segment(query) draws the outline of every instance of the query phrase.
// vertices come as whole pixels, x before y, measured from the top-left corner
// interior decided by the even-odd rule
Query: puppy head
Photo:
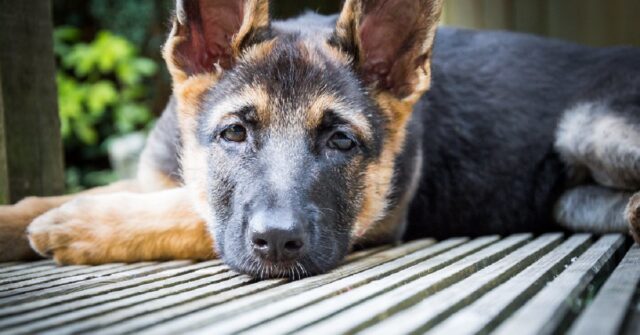
[[[286,276],[297,277],[324,272],[336,266],[345,255],[353,241],[370,233],[392,208],[387,198],[392,188],[395,158],[400,152],[405,139],[404,132],[413,105],[429,85],[431,47],[442,0],[347,0],[340,16],[329,24],[327,18],[309,17],[305,20],[270,24],[267,0],[186,0],[178,2],[173,28],[164,49],[164,56],[173,79],[183,143],[182,164],[184,180],[201,215],[206,218],[218,252],[228,265],[240,271],[262,277]]]

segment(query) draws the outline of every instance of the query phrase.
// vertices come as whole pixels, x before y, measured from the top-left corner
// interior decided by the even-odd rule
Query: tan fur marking
[[[140,182],[143,192],[152,192],[167,189],[178,187],[180,186],[178,182],[173,178],[149,166],[144,166],[148,164],[141,160],[136,178]]]
[[[233,113],[246,106],[251,106],[255,108],[260,124],[265,125],[269,123],[271,118],[269,97],[265,88],[254,84],[242,88],[242,90],[232,95],[227,98],[217,102],[216,109],[211,117],[208,121],[209,123],[208,127],[212,130],[220,123],[231,116]]]
[[[29,239],[33,248],[43,255],[52,255],[56,261],[62,264],[97,264],[111,262],[127,262],[172,259],[208,259],[214,257],[213,245],[203,221],[192,208],[186,189],[174,189],[160,192],[145,194],[125,193],[80,197],[37,218],[28,228]]]
[[[178,108],[179,121],[179,125],[182,136],[183,146],[180,159],[184,182],[187,187],[192,189],[191,193],[194,206],[203,217],[208,217],[210,213],[206,204],[206,199],[204,187],[206,180],[206,152],[198,145],[196,137],[197,116],[200,112],[199,107],[203,94],[217,83],[218,78],[217,74],[208,73],[190,77],[175,88]]]
[[[265,58],[273,49],[278,39],[274,39],[264,42],[253,45],[247,48],[240,56],[240,62],[245,62],[249,63],[258,61]]]
[[[351,65],[353,62],[353,58],[341,51],[337,48],[329,44],[327,40],[324,43],[324,47],[321,49],[325,56],[327,56],[332,59],[336,62],[345,65]]]
[[[373,136],[370,124],[364,115],[359,111],[355,111],[344,101],[332,95],[326,94],[322,94],[312,100],[310,107],[309,105],[306,128],[310,129],[314,129],[318,127],[322,121],[324,115],[327,110],[331,110],[339,116],[349,122],[358,136],[368,140]]]
[[[237,34],[232,39],[232,49],[235,57],[239,57],[242,53],[241,46],[243,40],[252,30],[261,28],[268,27],[269,23],[269,0],[246,0],[244,7],[244,15],[242,24]]]
[[[362,208],[357,217],[353,232],[354,237],[362,236],[369,229],[377,229],[373,225],[385,216],[388,209],[387,198],[391,188],[392,181],[394,170],[395,159],[402,149],[404,144],[406,133],[406,127],[412,108],[412,104],[397,99],[389,93],[383,92],[376,95],[376,100],[382,110],[386,112],[389,122],[386,132],[386,136],[384,140],[382,152],[378,161],[368,166],[365,176],[365,187],[363,193],[363,203]]]

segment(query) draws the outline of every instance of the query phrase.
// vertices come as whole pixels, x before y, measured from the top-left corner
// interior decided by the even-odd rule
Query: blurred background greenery
[[[171,92],[170,81],[160,55],[160,49],[168,30],[174,0],[54,0],[54,36],[60,113],[65,150],[66,182],[69,192],[104,184],[133,173],[131,168],[117,166],[123,155],[134,157],[143,145],[145,132],[152,128],[153,121],[162,111]],[[640,30],[637,25],[637,14],[640,10],[640,1],[634,0],[446,0],[443,23],[474,28],[505,29],[530,32],[557,37],[593,45],[624,44],[640,44]],[[272,16],[276,18],[290,17],[306,9],[323,13],[334,13],[339,11],[341,0],[276,0],[271,2]]]

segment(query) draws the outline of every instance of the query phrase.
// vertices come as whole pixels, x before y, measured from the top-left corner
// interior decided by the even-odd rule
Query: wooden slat
[[[18,265],[21,263],[19,262],[0,262],[0,272],[1,272],[6,268],[12,267],[13,266]],[[1,121],[0,123],[1,125]]]
[[[50,260],[40,260],[42,261],[27,262],[23,262],[8,266],[0,269],[0,275],[4,275],[8,273],[18,271],[23,269],[36,268],[45,265],[55,266],[54,262]],[[2,264],[6,264],[8,263],[4,263]]]
[[[1,274],[0,275],[0,281],[5,279],[10,278],[17,276],[21,276],[29,274],[34,274],[39,272],[46,271],[53,269],[57,269],[56,264],[43,264],[41,265],[33,265],[31,268],[27,265],[21,268],[18,268],[14,270],[10,270]]]
[[[360,325],[368,323],[389,312],[392,313],[416,302],[454,283],[460,279],[479,270],[487,265],[511,252],[532,237],[527,234],[521,234],[508,237],[473,253],[447,266],[409,282],[402,283],[403,285],[382,293],[373,285],[368,290],[366,300],[354,306],[348,306],[347,310],[331,309],[332,301],[327,301],[320,307],[313,307],[297,314],[305,313],[307,315],[298,315],[296,319],[304,317],[305,321],[310,320],[318,313],[322,316],[331,316],[299,332],[303,334],[344,333],[358,329]],[[276,332],[291,328],[285,323],[277,320],[271,324],[270,329]],[[380,280],[378,285],[384,285],[390,281],[394,282],[399,275],[395,274]],[[454,250],[439,257],[446,257],[456,251]],[[346,297],[352,296],[352,292],[347,292],[342,295]],[[344,299],[340,296],[331,300],[338,301]],[[250,330],[256,334],[260,328]],[[303,325],[296,322],[296,327]],[[423,262],[419,267],[428,262]],[[359,292],[353,294],[363,294]]]
[[[516,312],[513,316],[509,318],[496,330],[496,334],[506,335],[517,334],[525,335],[530,334],[548,334],[558,331],[566,322],[572,310],[577,308],[580,298],[595,277],[608,267],[615,257],[615,253],[623,246],[624,237],[620,235],[606,235],[601,238],[564,271]]]
[[[172,261],[157,264],[151,263],[137,263],[118,268],[112,273],[97,277],[84,280],[81,282],[74,282],[51,287],[44,287],[34,291],[29,291],[9,297],[4,297],[0,299],[0,316],[8,313],[8,307],[12,311],[22,308],[22,305],[16,307],[17,304],[21,304],[25,302],[36,303],[36,300],[51,297],[62,297],[69,293],[76,292],[102,285],[106,285],[114,282],[142,276],[190,264],[192,262],[186,261]]]
[[[177,268],[172,267],[163,271],[155,272],[142,272],[134,277],[121,277],[119,281],[85,289],[51,297],[28,302],[7,308],[0,309],[0,327],[12,326],[74,310],[81,306],[74,304],[62,304],[62,303],[82,300],[88,305],[110,301],[137,294],[142,288],[150,291],[157,287],[158,283],[165,286],[171,284],[171,280],[176,277],[180,277],[181,282],[190,279],[179,276],[203,269],[220,266],[218,261],[204,262]],[[200,273],[196,274],[196,278],[200,278],[209,274],[210,272],[204,274]],[[5,317],[12,314],[10,319]]]
[[[172,311],[179,315],[189,312],[191,314],[171,322],[164,323],[157,327],[151,327],[140,333],[157,334],[174,334],[186,329],[205,325],[215,320],[220,320],[244,313],[253,309],[257,306],[262,306],[298,294],[309,291],[320,286],[351,277],[355,274],[361,274],[374,269],[378,266],[386,266],[391,261],[404,256],[411,257],[412,265],[419,261],[412,253],[432,246],[432,239],[414,241],[379,253],[365,259],[342,266],[326,274],[314,276],[275,287],[262,292],[255,293],[247,297],[231,301],[222,305],[216,305],[223,301],[218,297],[197,300],[192,303],[183,305]],[[465,239],[454,239],[462,243]],[[153,316],[148,319],[159,321]],[[431,248],[438,248],[437,245]]]
[[[569,334],[590,334],[597,335],[618,334],[622,330],[623,322],[632,302],[634,294],[639,287],[640,281],[640,247],[636,244],[628,252],[598,293],[594,300],[581,315],[571,329]]]
[[[186,291],[178,294],[174,294],[150,301],[133,305],[125,309],[121,309],[104,315],[98,316],[88,321],[76,322],[73,326],[64,328],[64,333],[74,333],[78,330],[86,331],[90,329],[92,334],[103,333],[114,334],[122,334],[116,327],[111,327],[112,325],[117,324],[124,320],[128,320],[147,313],[159,311],[188,301],[197,299],[208,296],[214,296],[220,293],[255,282],[254,278],[244,275],[242,275],[216,285],[212,285]],[[103,329],[103,332],[98,331],[99,327]],[[104,329],[107,325],[110,328]]]
[[[378,247],[362,250],[348,254],[342,264],[344,264],[352,262],[360,259],[365,258],[376,253],[377,253],[388,249],[392,247],[390,245],[386,245],[384,246]]]
[[[198,270],[199,274],[191,273],[158,282],[155,291],[144,285],[131,289],[138,291],[133,293],[129,290],[117,291],[104,296],[109,300],[115,296],[119,299],[101,303],[99,297],[94,298],[89,301],[81,300],[70,303],[64,306],[74,309],[63,314],[41,320],[34,321],[15,327],[10,327],[5,330],[9,333],[40,333],[45,334],[49,333],[64,334],[77,332],[95,327],[93,318],[98,318],[106,313],[115,311],[124,308],[130,308],[145,302],[159,299],[164,297],[194,290],[206,286],[222,282],[222,285],[214,285],[209,289],[213,293],[246,283],[252,279],[244,276],[240,278],[234,272],[225,272],[226,269],[221,269],[217,267],[208,272],[204,269]],[[227,282],[234,284],[227,287]]]
[[[546,281],[552,279],[554,275],[564,270],[564,266],[587,247],[589,240],[589,234],[579,234],[572,237],[506,282],[489,292],[473,303],[448,318],[444,322],[433,329],[430,333],[437,334],[462,335],[482,333],[486,333],[498,322],[506,318],[506,314],[515,310],[544,285]]]
[[[139,334],[176,334],[171,330],[188,328],[189,321],[195,320],[201,324],[206,317],[207,311],[202,311],[197,307],[210,308],[225,303],[231,303],[236,300],[244,297],[251,298],[250,295],[263,293],[272,289],[276,289],[286,283],[286,279],[269,279],[235,288],[212,296],[201,297],[197,300],[185,302],[179,305],[161,309],[154,309],[153,313],[142,315],[119,322],[115,325],[101,330],[93,331],[95,335],[132,333]],[[174,320],[178,322],[165,323],[169,320]]]
[[[0,279],[0,291],[8,290],[11,286],[7,284],[11,284],[15,287],[24,287],[29,285],[26,283],[33,283],[35,278],[40,283],[62,278],[69,277],[80,274],[91,273],[105,269],[111,269],[124,266],[124,264],[107,264],[99,266],[84,266],[80,265],[76,266],[74,265],[47,269],[34,273],[10,276],[2,279]]]
[[[0,299],[7,297],[29,292],[33,292],[48,288],[76,283],[80,283],[80,285],[85,281],[100,276],[107,276],[120,271],[130,270],[131,267],[136,268],[153,265],[150,263],[139,263],[127,267],[122,264],[106,264],[101,266],[97,266],[93,271],[88,273],[50,280],[39,281],[37,277],[23,282],[10,284],[5,286],[5,291],[0,292]]]

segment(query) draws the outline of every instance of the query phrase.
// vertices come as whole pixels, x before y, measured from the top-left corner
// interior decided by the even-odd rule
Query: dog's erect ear
[[[356,70],[364,82],[376,90],[389,92],[399,99],[414,101],[429,88],[430,80],[430,60],[432,45],[442,6],[443,0],[346,0],[338,20],[335,32],[330,42],[354,57]]]
[[[176,15],[171,33],[163,51],[166,62],[175,80],[183,80],[189,76],[204,73],[216,72],[231,67],[243,48],[268,34],[269,26],[269,11],[268,0],[177,0],[176,7]]]

